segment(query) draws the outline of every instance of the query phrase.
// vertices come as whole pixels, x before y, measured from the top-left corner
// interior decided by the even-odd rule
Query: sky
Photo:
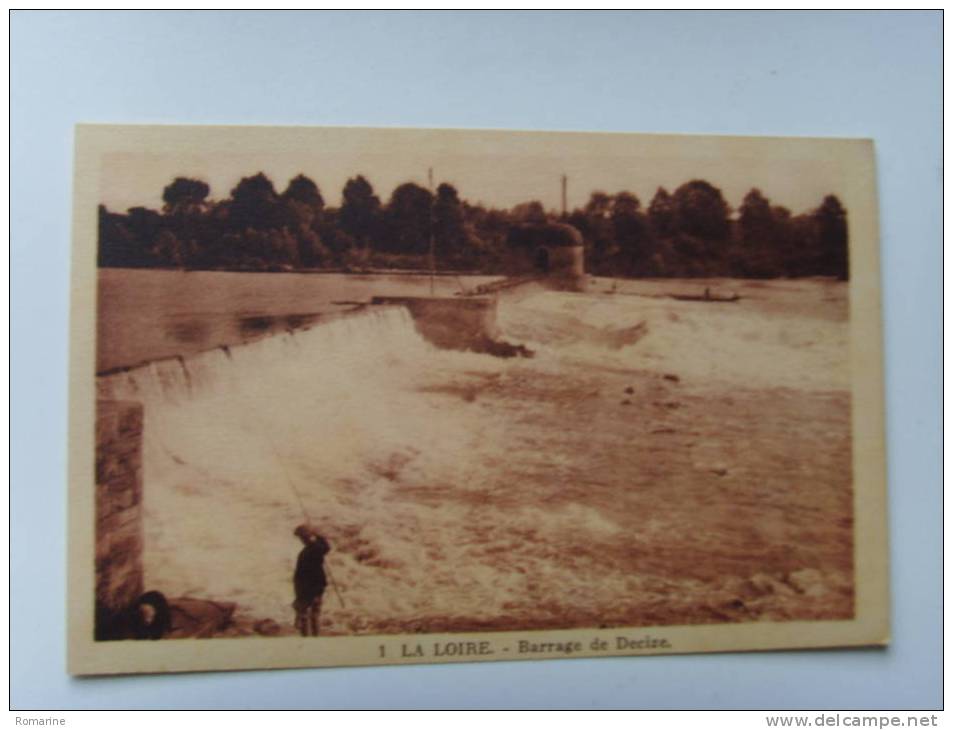
[[[843,197],[845,178],[838,159],[822,154],[793,154],[782,139],[748,149],[704,144],[705,138],[665,139],[665,144],[651,144],[653,138],[628,135],[561,135],[555,140],[545,136],[524,134],[501,144],[482,139],[413,139],[413,130],[392,130],[368,144],[322,139],[313,145],[276,136],[272,145],[226,146],[219,150],[190,146],[110,153],[104,156],[100,186],[102,203],[116,213],[134,206],[162,207],[162,191],[176,176],[193,177],[210,183],[212,200],[225,198],[240,179],[264,171],[280,193],[295,174],[305,174],[317,183],[327,204],[337,207],[346,179],[362,173],[385,204],[396,186],[407,181],[428,185],[428,168],[433,168],[434,183],[451,182],[465,201],[506,208],[531,200],[540,200],[547,209],[561,209],[561,176],[568,175],[568,209],[584,205],[594,190],[614,193],[625,190],[635,193],[646,208],[660,185],[670,192],[689,179],[704,179],[721,189],[729,205],[737,208],[750,188],[758,187],[774,204],[786,206],[795,214],[814,209],[829,192]],[[359,137],[373,130],[352,130]]]

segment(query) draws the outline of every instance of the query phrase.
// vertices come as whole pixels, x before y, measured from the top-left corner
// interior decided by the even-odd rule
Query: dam
[[[250,634],[264,618],[291,632],[290,581],[297,546],[291,532],[305,510],[333,547],[327,561],[347,605],[326,595],[321,632],[329,635],[617,626],[848,616],[853,611],[850,529],[840,518],[851,513],[845,298],[834,318],[828,300],[844,296],[836,286],[811,282],[755,287],[732,282],[745,298],[731,308],[653,298],[653,284],[597,282],[588,292],[531,290],[476,306],[466,316],[476,332],[528,348],[534,357],[499,357],[469,348],[466,336],[446,325],[445,303],[417,304],[427,291],[404,292],[296,328],[282,329],[248,341],[103,373],[96,381],[100,400],[141,403],[141,587],[175,597],[234,603],[234,635]],[[182,274],[181,286],[211,287],[218,277]],[[799,464],[797,490],[775,466],[786,461]],[[430,307],[434,318],[423,325],[413,310]],[[294,314],[302,312],[298,297],[281,305]],[[806,587],[801,593],[783,590],[789,579]],[[254,316],[280,314],[256,303]]]

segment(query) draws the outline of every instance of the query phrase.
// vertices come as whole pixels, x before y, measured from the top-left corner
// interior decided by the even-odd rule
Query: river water
[[[162,355],[184,356],[98,378],[100,396],[141,400],[145,406],[145,586],[168,594],[236,601],[242,618],[272,618],[290,631],[291,573],[298,546],[291,532],[306,512],[333,544],[328,564],[347,606],[327,595],[321,629],[328,634],[692,623],[849,617],[853,610],[852,535],[846,285],[823,281],[592,281],[588,294],[531,291],[499,300],[499,321],[504,339],[533,349],[535,357],[511,359],[436,349],[419,336],[406,309],[380,307],[340,317],[273,323],[291,315],[324,314],[375,294],[426,293],[427,278],[104,271],[102,281],[100,370]],[[702,292],[741,294],[735,303],[675,301],[667,293]],[[632,345],[614,335],[645,322],[648,334]],[[444,293],[484,282],[437,279]],[[204,330],[184,343],[169,322]],[[246,317],[270,318],[269,327],[241,330]],[[221,336],[250,343],[217,350]]]
[[[107,268],[99,270],[97,373],[128,367],[166,357],[192,354],[221,345],[230,345],[287,330],[298,328],[353,309],[357,303],[368,301],[371,295],[390,296],[430,295],[431,277],[405,274],[372,275],[321,273],[284,273],[276,274]],[[450,296],[493,280],[497,277],[438,275],[432,279],[436,296]]]

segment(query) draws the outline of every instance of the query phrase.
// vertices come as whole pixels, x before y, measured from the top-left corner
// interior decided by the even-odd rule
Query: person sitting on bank
[[[327,583],[324,567],[324,558],[331,548],[328,542],[310,525],[304,524],[297,527],[294,533],[305,545],[298,556],[293,578],[295,597],[293,605],[296,613],[295,625],[302,636],[317,636],[319,632],[319,619],[322,599]]]

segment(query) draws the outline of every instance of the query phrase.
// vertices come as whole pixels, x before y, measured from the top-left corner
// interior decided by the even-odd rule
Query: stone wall
[[[526,278],[531,278],[544,287],[555,290],[582,292],[586,291],[585,252],[584,246],[539,246],[535,248],[511,250],[506,256],[505,265],[508,272],[510,281],[519,282]]]
[[[101,401],[97,402],[96,432],[96,550],[95,559],[96,581],[96,639],[120,638],[124,634],[127,610],[143,592],[142,544],[142,456],[143,410],[141,403],[126,401]]]
[[[496,300],[488,297],[446,298],[403,297],[373,297],[372,304],[404,305],[411,314],[418,332],[428,341],[440,348],[462,350],[481,349],[498,335],[496,316]]]
[[[585,291],[585,255],[583,246],[574,246],[570,247],[554,247],[549,250],[549,272],[548,276],[550,288],[568,291]]]

